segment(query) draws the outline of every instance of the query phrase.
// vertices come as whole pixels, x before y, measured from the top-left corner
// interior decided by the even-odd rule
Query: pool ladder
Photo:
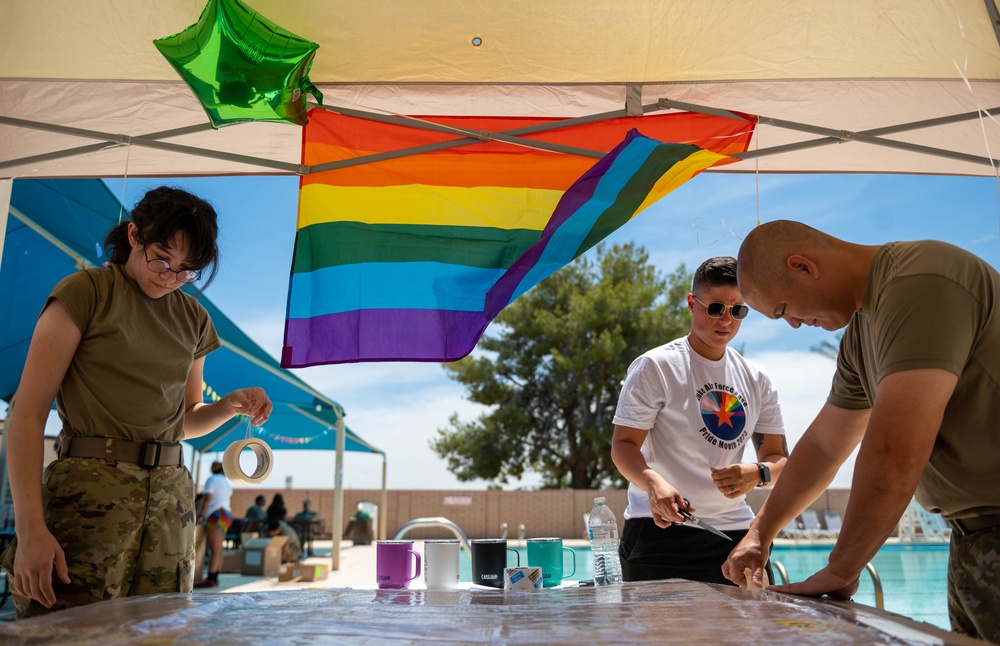
[[[414,519],[403,524],[394,534],[393,540],[398,540],[404,537],[406,533],[413,529],[424,528],[444,528],[450,530],[458,539],[468,554],[471,554],[471,547],[468,538],[457,524],[446,518],[442,517],[426,517]]]
[[[525,543],[526,533],[525,526],[522,522],[519,526],[518,535],[518,540],[523,544]],[[501,523],[500,539],[508,539],[508,525],[505,521]]]
[[[869,562],[865,567],[872,579],[875,596],[875,604],[878,609],[884,609],[884,596],[883,589],[880,577],[876,569],[873,564]],[[771,562],[773,569],[777,572],[782,584],[788,584],[790,581],[786,570],[781,562],[773,559]]]

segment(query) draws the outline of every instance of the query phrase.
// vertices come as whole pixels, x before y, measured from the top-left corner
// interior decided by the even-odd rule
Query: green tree
[[[529,291],[500,313],[474,355],[444,366],[450,377],[465,385],[468,398],[491,409],[474,421],[462,421],[452,414],[449,428],[439,430],[430,447],[447,460],[449,470],[464,482],[479,479],[505,483],[531,469],[542,476],[544,487],[586,489],[626,483],[610,459],[612,421],[623,379],[632,360],[644,351],[688,333],[691,319],[684,299],[693,276],[682,266],[665,278],[657,274],[644,249],[630,244],[597,248],[593,260],[584,255]]]

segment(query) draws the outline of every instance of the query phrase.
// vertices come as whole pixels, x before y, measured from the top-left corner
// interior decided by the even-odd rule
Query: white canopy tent
[[[715,108],[762,117],[744,162],[723,167],[720,172],[883,172],[994,175],[990,157],[1000,156],[1000,126],[977,111],[1000,107],[1000,51],[996,0],[842,0],[835,2],[789,0],[664,2],[656,0],[539,1],[443,0],[427,3],[337,0],[252,0],[249,5],[277,24],[320,45],[310,77],[323,92],[325,106],[385,115],[508,115],[578,117],[676,109]],[[300,129],[286,124],[245,124],[212,130],[200,105],[151,42],[196,22],[204,0],[137,1],[133,0],[4,0],[0,16],[0,177],[252,174],[304,174],[311,170],[299,164]]]
[[[438,0],[423,3],[386,0],[247,0],[253,8],[278,25],[320,45],[310,77],[324,94],[324,108],[420,125],[418,115],[487,115],[596,119],[677,109],[739,112],[731,116],[759,121],[744,161],[712,172],[822,172],[996,175],[1000,147],[1000,125],[989,115],[1000,113],[1000,17],[994,0],[688,0],[681,2],[651,0]],[[310,173],[300,162],[301,129],[293,125],[250,123],[213,130],[197,100],[151,42],[182,30],[197,20],[205,0],[4,0],[0,7],[0,178],[163,176]],[[469,141],[511,138],[500,133],[469,133]],[[342,493],[332,529],[340,536]],[[343,480],[338,456],[337,490]]]

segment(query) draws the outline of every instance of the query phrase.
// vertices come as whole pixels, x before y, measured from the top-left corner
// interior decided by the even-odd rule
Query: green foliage
[[[688,333],[691,319],[684,299],[693,276],[682,265],[666,278],[659,276],[643,248],[630,245],[598,246],[594,260],[585,255],[542,282],[505,309],[487,331],[473,355],[444,366],[450,377],[466,386],[468,399],[491,408],[475,421],[461,421],[453,414],[448,429],[440,429],[430,447],[447,460],[449,470],[464,482],[479,479],[505,483],[533,470],[542,476],[545,488],[586,489],[626,484],[610,459],[612,420],[626,371],[633,359],[645,351]]]

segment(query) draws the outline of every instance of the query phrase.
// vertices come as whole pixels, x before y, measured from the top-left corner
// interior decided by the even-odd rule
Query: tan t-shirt
[[[118,264],[78,272],[63,279],[53,289],[45,306],[55,298],[66,306],[72,319],[83,335],[57,395],[57,410],[63,424],[62,434],[70,436],[113,436],[138,440],[179,441],[183,438],[185,401],[184,388],[194,359],[204,356],[221,345],[208,313],[195,298],[179,290],[158,299],[148,298]]]
[[[870,268],[868,291],[861,311],[854,315],[843,336],[829,403],[849,410],[872,407],[877,385],[888,373],[938,367],[960,377],[946,409],[933,451],[916,490],[916,499],[928,510],[942,513],[947,518],[961,518],[1000,512],[1000,425],[996,416],[1000,410],[1000,312],[997,301],[1000,290],[1000,275],[987,262],[957,247],[936,241],[886,243],[876,252]],[[907,442],[907,428],[892,429],[899,442]]]

